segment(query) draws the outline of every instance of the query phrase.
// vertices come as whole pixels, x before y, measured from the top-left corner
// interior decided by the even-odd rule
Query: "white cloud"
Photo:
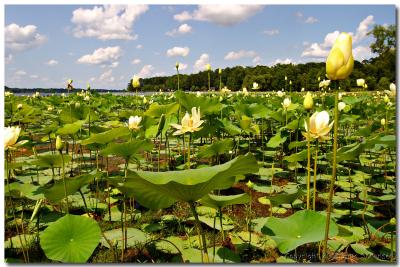
[[[58,61],[53,59],[50,60],[45,63],[50,66],[53,66],[58,64]]]
[[[154,73],[153,77],[157,77],[158,75],[158,77],[162,76],[166,76],[166,72],[163,71],[161,72]]]
[[[279,64],[295,64],[297,63],[290,58],[285,58],[287,59],[276,59],[276,60],[269,63],[268,62],[268,66],[273,66]]]
[[[313,24],[317,22],[319,22],[317,21],[319,20],[314,17],[311,16],[307,18],[306,19],[304,22],[304,23],[309,24]]]
[[[79,64],[110,64],[114,64],[116,59],[117,60],[120,58],[122,54],[122,49],[118,46],[114,46],[116,47],[109,47],[96,49],[92,54],[88,54],[81,57],[77,60],[78,65]]]
[[[369,46],[358,46],[353,49],[353,55],[355,60],[362,61],[366,59],[368,59],[372,57],[372,52]]]
[[[244,50],[240,50],[236,52],[234,51],[229,52],[224,58],[226,60],[237,60],[243,58],[249,58],[257,56],[257,54],[256,52],[251,50],[249,51]]]
[[[209,63],[209,55],[205,53],[203,53],[195,63],[193,69],[196,71],[201,71],[205,70],[205,65]]]
[[[263,9],[262,5],[225,5],[198,5],[198,8],[191,13],[187,11],[174,15],[174,19],[180,21],[194,20],[211,22],[219,25],[226,26],[231,26],[238,23],[243,22]]]
[[[132,62],[130,63],[135,65],[141,63],[141,60],[139,59],[134,59],[131,61]]]
[[[167,50],[167,53],[166,53],[168,57],[179,56],[181,56],[186,57],[189,53],[190,49],[187,47],[174,47],[172,48]]]
[[[71,22],[77,26],[73,30],[74,36],[79,38],[84,37],[93,37],[102,40],[122,39],[125,40],[133,40],[137,38],[137,34],[132,34],[134,23],[140,15],[146,12],[150,8],[146,5],[107,5],[103,6],[96,6],[91,9],[87,9],[79,8],[73,11]]]
[[[187,69],[188,65],[183,63],[179,63],[179,71],[183,71]],[[174,68],[175,70],[175,67]]]
[[[277,29],[272,29],[268,30],[264,30],[263,33],[267,35],[271,36],[279,34],[279,30]]]
[[[12,54],[8,54],[5,58],[5,63],[8,64],[12,63],[13,61],[13,55]]]
[[[47,41],[47,36],[37,33],[37,26],[33,25],[20,26],[14,23],[8,25],[4,27],[5,44],[6,48],[16,51],[21,51],[25,50],[42,45]]]
[[[255,66],[260,65],[261,65],[262,59],[260,56],[256,56],[252,61]]]
[[[174,28],[174,29],[165,33],[167,35],[173,37],[173,36],[186,34],[192,32],[192,27],[186,23],[181,25],[177,28]]]
[[[31,79],[37,79],[40,77],[38,75],[34,74],[33,74],[29,76]]]
[[[142,68],[137,75],[137,76],[141,78],[145,78],[150,77],[153,71],[154,71],[154,67],[151,65],[146,65],[142,67]]]
[[[307,42],[302,43],[305,47],[301,55],[302,57],[319,58],[323,58],[328,56],[329,52],[340,32],[337,30],[327,34],[324,39],[324,43],[317,43],[315,42],[311,44]],[[353,38],[353,45],[359,43],[365,39],[369,30],[370,26],[374,24],[373,16],[370,15],[363,19],[360,23],[356,30],[355,34],[351,32],[349,33]],[[371,52],[367,50],[365,46],[360,46],[353,49],[354,59],[365,59],[371,57]],[[356,52],[359,55],[356,58]]]
[[[115,79],[116,78],[112,76],[112,69],[110,69],[100,75],[99,80],[105,82],[113,82]]]
[[[139,44],[137,46],[136,44],[136,49],[142,49],[143,47],[143,45]]]
[[[22,70],[19,70],[15,72],[15,75],[18,76],[25,76],[27,73],[26,72]]]

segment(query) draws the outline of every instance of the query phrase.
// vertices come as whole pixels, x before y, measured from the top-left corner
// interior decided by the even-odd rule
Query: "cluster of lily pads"
[[[396,230],[395,210],[396,192],[395,86],[386,92],[367,92],[360,80],[360,91],[352,93],[324,90],[314,94],[307,92],[234,92],[222,87],[220,92],[188,93],[178,90],[173,93],[158,93],[145,97],[138,94],[133,96],[101,95],[92,90],[75,93],[70,79],[66,94],[43,96],[16,96],[9,92],[5,93],[5,246],[7,262],[166,262],[236,263],[241,262],[323,262],[335,261],[358,262],[389,262],[395,260]],[[323,81],[322,88],[348,76],[352,69],[352,55],[342,49],[350,36],[342,34],[333,48],[327,62],[327,72],[330,82]],[[132,80],[134,89],[140,86],[137,78]],[[337,59],[343,66],[331,62]]]

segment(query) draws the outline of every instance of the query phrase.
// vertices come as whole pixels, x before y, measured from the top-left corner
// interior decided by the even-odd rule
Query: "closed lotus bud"
[[[386,122],[386,121],[383,117],[381,120],[381,125],[384,126],[385,126]]]
[[[91,88],[89,83],[87,83],[87,89],[89,92]]]
[[[143,104],[146,104],[148,102],[145,96],[143,99]]]
[[[338,110],[341,111],[346,107],[346,103],[342,102],[339,102],[338,105]]]
[[[60,136],[58,135],[56,138],[56,148],[59,152],[60,151],[62,150],[64,145],[62,140]]]
[[[283,101],[282,105],[285,110],[291,105],[291,100],[289,98],[285,98]]]
[[[210,71],[211,69],[211,65],[210,64],[206,64],[205,68],[206,68],[207,71]]]
[[[23,105],[22,104],[18,104],[17,107],[17,109],[22,109]]]
[[[78,108],[76,109],[80,108],[80,102],[76,102],[75,104],[75,108]]]
[[[89,95],[86,95],[84,98],[85,101],[89,101],[90,99]]]
[[[287,81],[287,76],[285,76],[285,81]]]
[[[303,105],[306,110],[311,110],[313,107],[313,98],[310,92],[307,92],[307,93],[304,99]]]
[[[52,111],[53,109],[53,107],[52,106],[48,106],[48,111]]]
[[[255,90],[259,89],[259,84],[257,82],[253,82],[253,85],[252,89]]]
[[[389,87],[390,90],[392,95],[394,95],[392,96],[396,95],[396,85],[393,83],[391,83]]]
[[[290,79],[289,84],[292,85],[292,81]]]
[[[177,61],[175,66],[178,71],[179,68],[179,61],[178,63]]]
[[[396,226],[396,218],[394,217],[390,219],[390,225],[395,226]]]
[[[386,103],[390,102],[390,100],[388,96],[386,95],[385,94],[384,101]]]
[[[326,63],[326,71],[327,75],[330,80],[341,80],[347,78],[353,70],[354,63],[354,59],[352,53],[352,37],[347,33],[341,33],[337,38],[328,56]]]
[[[222,69],[220,67],[218,71],[219,75],[223,74],[222,73]]]
[[[249,189],[252,189],[254,187],[254,183],[253,183],[249,180],[246,184]]]
[[[134,75],[132,79],[132,84],[133,88],[138,88],[140,87],[140,83],[139,79],[141,79],[135,75]]]
[[[357,79],[356,82],[357,82],[357,86],[362,87],[364,87],[365,83],[365,80],[363,79]]]

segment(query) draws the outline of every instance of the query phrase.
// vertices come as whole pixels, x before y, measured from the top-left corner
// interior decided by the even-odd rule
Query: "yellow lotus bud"
[[[386,95],[385,94],[384,101],[386,103],[390,102],[390,100],[388,96]]]
[[[207,71],[210,71],[211,69],[211,65],[210,64],[206,64],[205,68],[206,68]]]
[[[218,71],[219,75],[223,74],[222,73],[222,69],[220,67]]]
[[[60,151],[62,150],[64,145],[62,140],[60,136],[58,135],[56,138],[56,148],[59,152]]]
[[[75,103],[75,108],[78,108],[76,109],[80,108],[80,103],[78,102]]]
[[[384,126],[385,126],[386,122],[386,121],[383,117],[381,120],[381,125]]]
[[[304,99],[303,105],[306,110],[311,110],[313,107],[313,100],[312,96],[310,92],[307,92],[307,93]]]
[[[365,80],[363,79],[357,79],[356,82],[357,82],[357,86],[362,87],[364,87],[365,83]]]
[[[347,33],[341,33],[336,40],[328,56],[326,63],[326,71],[327,75],[330,80],[341,80],[347,78],[353,70],[354,63],[354,59],[352,53],[352,37]]]
[[[141,79],[135,75],[134,75],[132,79],[132,84],[133,88],[138,88],[140,87],[140,83],[139,79]]]
[[[17,109],[22,109],[23,105],[22,104],[18,104],[17,107]]]
[[[248,188],[252,189],[254,187],[254,183],[253,183],[249,180],[246,184]]]
[[[178,63],[177,61],[175,66],[178,71],[179,68],[179,61]]]

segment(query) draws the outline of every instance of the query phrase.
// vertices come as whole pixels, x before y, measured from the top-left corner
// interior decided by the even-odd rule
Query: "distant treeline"
[[[37,92],[50,94],[54,93],[56,94],[67,93],[67,89],[63,88],[12,88],[5,86],[5,91],[9,91],[15,93],[20,93],[29,94]],[[107,89],[92,89],[93,92],[104,93],[111,92],[121,92],[121,90]],[[85,89],[79,88],[75,88],[70,92],[79,92],[82,90],[87,90]]]

